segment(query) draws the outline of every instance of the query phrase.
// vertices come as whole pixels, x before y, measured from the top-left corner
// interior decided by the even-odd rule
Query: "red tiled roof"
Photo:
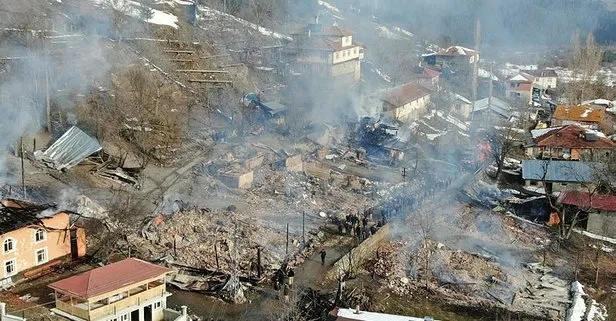
[[[521,72],[535,77],[557,77],[557,75],[555,71],[551,69],[538,69],[534,70],[521,70]]]
[[[161,276],[171,271],[170,269],[163,267],[134,258],[129,258],[124,260],[91,270],[75,276],[52,283],[48,285],[52,289],[68,293],[82,299],[86,299],[117,290],[126,286],[140,282],[149,279]]]
[[[577,125],[569,125],[558,129],[552,130],[543,135],[536,138],[535,141],[536,146],[542,147],[571,148],[602,149],[606,149],[613,148],[615,144],[609,139],[605,137],[598,136],[596,141],[589,141],[585,139],[585,134],[587,130]]]
[[[350,45],[343,47],[340,41],[338,41],[335,39],[323,37],[313,37],[309,38],[306,38],[296,42],[291,46],[302,49],[315,50],[326,51],[331,52],[360,47],[361,45],[354,43]]]
[[[440,72],[432,69],[427,68],[423,68],[423,70],[422,74],[415,76],[418,78],[435,78],[439,76],[440,76]]]
[[[520,83],[519,86],[515,87],[508,87],[507,89],[508,91],[519,92],[532,92],[532,85],[527,83]]]
[[[599,210],[612,212],[616,212],[616,196],[612,195],[590,194],[592,193],[586,192],[569,190],[567,191],[561,191],[558,201],[559,203],[569,205],[585,208],[595,209]]]
[[[579,105],[572,106],[566,105],[558,105],[553,115],[553,119],[563,120],[567,120],[585,122],[599,122],[603,121],[605,114],[605,109],[601,108],[597,108],[589,106]]]
[[[342,37],[352,36],[352,34],[349,30],[333,25],[322,25],[310,24],[307,26],[302,27],[291,32],[291,34],[298,35],[304,34],[308,34],[308,29],[312,35],[317,36],[330,36],[339,38]]]
[[[382,98],[382,100],[394,106],[399,107],[423,97],[430,95],[431,91],[417,83],[411,82],[406,84],[399,86],[389,90],[385,94]]]
[[[326,36],[345,37],[353,35],[350,31],[335,25],[326,25],[328,26],[323,26],[322,30],[318,33]]]

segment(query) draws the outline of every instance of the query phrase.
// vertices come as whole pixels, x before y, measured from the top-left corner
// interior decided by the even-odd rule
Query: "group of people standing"
[[[292,268],[288,267],[287,263],[284,263],[281,268],[277,270],[274,276],[274,289],[279,292],[282,288],[283,296],[285,302],[289,302],[289,296],[291,287],[293,286],[295,274]]]
[[[346,215],[345,220],[336,222],[340,235],[345,235],[354,236],[360,241],[364,240],[371,235],[375,233],[378,229],[378,224],[374,225],[370,225],[371,220],[372,216],[372,209],[364,211],[363,215],[355,214],[350,214]]]

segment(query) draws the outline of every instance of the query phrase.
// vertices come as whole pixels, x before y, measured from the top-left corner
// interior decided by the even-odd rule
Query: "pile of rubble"
[[[257,256],[257,246],[262,247],[261,260],[261,265],[267,268],[273,265],[277,265],[284,257],[285,241],[285,235],[272,229],[262,228],[262,224],[254,219],[241,214],[228,211],[213,211],[192,209],[178,212],[169,216],[159,215],[150,220],[142,231],[142,235],[135,240],[139,248],[145,248],[151,259],[158,259],[170,255],[175,263],[196,268],[213,270],[230,271],[235,267],[235,259],[237,259],[239,269],[245,271],[251,271],[255,269]]]

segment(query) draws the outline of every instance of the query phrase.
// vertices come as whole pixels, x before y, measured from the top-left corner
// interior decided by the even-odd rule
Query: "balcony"
[[[112,315],[129,307],[134,306],[136,307],[149,300],[156,297],[163,297],[166,292],[164,283],[157,283],[156,286],[145,289],[145,286],[134,288],[119,295],[94,302],[89,303],[86,301],[68,297],[56,298],[56,309],[70,314],[85,320],[95,320],[107,315]]]

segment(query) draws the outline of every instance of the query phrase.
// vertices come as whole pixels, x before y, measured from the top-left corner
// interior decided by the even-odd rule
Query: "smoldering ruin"
[[[0,4],[0,133],[4,147],[0,156],[0,183],[6,220],[1,220],[5,263],[0,296],[9,317],[68,319],[173,320],[334,320],[354,317],[423,320],[606,320],[611,311],[614,245],[612,164],[614,105],[613,51],[593,39],[604,30],[592,24],[580,24],[590,35],[575,33],[570,46],[558,37],[531,37],[524,31],[514,37],[507,30],[519,14],[502,12],[500,3],[464,6],[455,1],[440,1],[431,7],[392,0],[372,1],[73,0],[20,2],[9,0]],[[129,284],[89,297],[65,289],[73,274],[112,275],[121,269]],[[561,26],[553,17],[568,10],[550,4],[540,10],[527,2],[515,5],[546,17],[542,26]],[[609,17],[607,4],[584,4],[579,10]],[[155,275],[144,279],[132,264]],[[497,8],[495,16],[485,17],[486,8]],[[411,16],[401,15],[402,8],[413,8]],[[470,28],[452,30],[454,21]],[[504,26],[496,25],[497,18],[508,18]]]

